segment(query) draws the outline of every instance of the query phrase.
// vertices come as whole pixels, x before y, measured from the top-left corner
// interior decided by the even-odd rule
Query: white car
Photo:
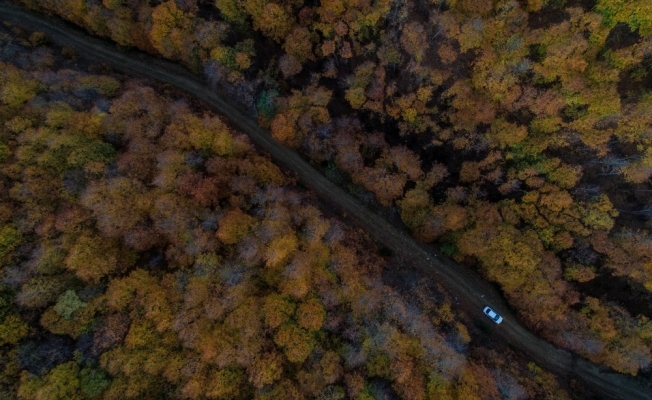
[[[483,310],[484,314],[488,316],[491,319],[497,324],[500,324],[503,320],[503,318],[492,309],[490,307],[486,306]]]

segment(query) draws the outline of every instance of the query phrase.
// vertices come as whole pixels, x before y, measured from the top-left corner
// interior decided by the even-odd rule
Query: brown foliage
[[[428,48],[427,36],[424,28],[419,22],[410,22],[404,26],[400,39],[401,44],[404,50],[415,58],[417,62],[421,61],[425,52]]]
[[[446,64],[450,64],[454,62],[457,58],[458,56],[458,52],[451,45],[447,44],[444,44],[439,47],[437,53],[445,65]]]
[[[101,324],[99,329],[95,333],[93,339],[93,352],[96,354],[100,354],[112,349],[121,344],[129,329],[130,321],[128,317],[122,314],[110,314],[105,317]]]
[[[288,322],[293,315],[296,307],[291,301],[277,294],[271,294],[264,299],[263,312],[265,320],[265,324],[270,328],[275,329]]]
[[[460,180],[463,182],[469,183],[477,181],[481,175],[478,162],[466,161],[461,164],[462,166],[460,172]]]
[[[296,126],[292,118],[282,113],[278,113],[274,118],[272,122],[271,128],[272,136],[276,139],[280,141],[289,145],[295,145],[297,142],[297,131]]]
[[[241,240],[252,228],[256,222],[254,218],[246,214],[241,209],[237,208],[230,211],[224,216],[220,222],[218,232],[217,230],[216,235],[224,244],[234,244]]]
[[[262,31],[265,35],[278,42],[287,35],[292,28],[293,24],[293,19],[290,13],[281,6],[271,2],[266,4],[260,12],[254,12],[254,27],[257,29]],[[247,3],[254,3],[254,0],[248,0]]]
[[[290,78],[297,74],[301,72],[303,68],[301,62],[295,57],[291,55],[285,54],[279,60],[279,68],[281,72],[285,78]]]
[[[312,52],[312,44],[309,31],[305,28],[301,27],[296,27],[285,39],[284,49],[287,54],[296,58],[298,62],[302,63],[308,60],[314,60],[314,56]]]
[[[297,250],[298,248],[298,241],[296,237],[293,233],[290,233],[271,241],[268,245],[265,254],[266,266],[273,268],[279,266],[290,259]]]
[[[290,362],[295,363],[302,363],[311,353],[315,344],[314,339],[308,332],[292,323],[286,323],[279,328],[274,337],[274,341],[279,347],[283,348],[285,355]]]
[[[316,299],[310,299],[300,304],[297,310],[297,322],[299,326],[310,331],[316,331],[320,330],[324,322],[326,315],[326,313],[321,303]]]
[[[280,379],[283,371],[283,359],[281,355],[275,352],[265,353],[258,356],[254,362],[249,367],[247,372],[249,380],[255,388],[261,388],[267,385],[269,385]]]

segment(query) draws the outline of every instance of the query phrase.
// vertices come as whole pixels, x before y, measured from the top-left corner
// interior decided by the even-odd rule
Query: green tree
[[[622,22],[627,23],[633,32],[637,30],[641,36],[652,34],[652,4],[644,0],[598,0],[595,9],[603,18],[603,23],[610,28],[613,28],[617,23]]]
[[[246,14],[244,9],[242,5],[243,2],[238,0],[216,0],[214,5],[218,8],[222,15],[227,21],[236,25],[244,25],[246,22]]]
[[[54,307],[54,311],[59,315],[64,318],[68,320],[70,319],[73,313],[79,309],[87,306],[87,304],[81,301],[74,290],[68,290],[61,295],[60,295]]]
[[[0,267],[2,267],[13,251],[22,241],[22,236],[19,231],[10,225],[4,225],[0,227]]]
[[[38,276],[31,279],[22,285],[20,292],[16,295],[16,302],[23,307],[36,308],[41,308],[55,301],[58,297],[72,281],[74,277],[67,273],[63,273],[53,276]]]
[[[28,331],[28,326],[19,316],[13,315],[8,315],[0,325],[0,346],[4,346],[6,344],[16,344],[20,340],[27,335]]]
[[[81,392],[85,398],[93,399],[98,397],[109,387],[111,380],[103,370],[94,368],[85,368],[80,371],[80,386]]]
[[[54,368],[45,376],[41,378],[35,377],[30,377],[27,373],[22,376],[18,392],[19,397],[31,400],[79,400],[83,399],[79,376],[79,368],[76,362],[72,361],[58,365]]]

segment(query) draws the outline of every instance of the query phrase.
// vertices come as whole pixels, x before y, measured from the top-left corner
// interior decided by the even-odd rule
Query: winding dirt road
[[[248,134],[255,143],[269,152],[276,163],[296,173],[301,182],[316,192],[322,199],[348,218],[352,217],[374,238],[411,264],[432,276],[458,298],[458,306],[475,318],[484,319],[481,309],[488,304],[504,316],[504,322],[494,329],[493,336],[499,336],[511,346],[524,352],[538,364],[558,373],[578,378],[584,381],[596,391],[607,396],[626,400],[641,399],[652,399],[652,382],[620,374],[575,356],[569,352],[558,348],[536,336],[520,324],[498,292],[473,271],[446,259],[430,246],[419,243],[408,234],[394,227],[383,218],[370,211],[346,192],[328,180],[292,150],[285,147],[271,138],[270,134],[228,100],[221,97],[187,71],[174,64],[157,59],[138,51],[121,52],[111,43],[91,36],[79,29],[60,20],[39,15],[0,1],[0,19],[11,22],[25,29],[45,32],[54,43],[72,48],[82,56],[94,61],[107,63],[124,72],[153,79],[170,84],[209,104],[212,108],[232,121],[235,126]]]

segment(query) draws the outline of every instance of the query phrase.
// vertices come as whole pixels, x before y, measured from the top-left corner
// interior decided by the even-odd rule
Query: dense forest
[[[232,129],[226,120],[168,88],[116,74],[105,66],[85,64],[71,49],[48,46],[45,35],[0,24],[0,346],[0,398],[37,400],[186,398],[191,399],[416,399],[569,399],[585,391],[577,381],[563,382],[509,348],[470,339],[482,329],[454,311],[450,296],[435,284],[416,284],[406,294],[384,284],[381,271],[394,261],[365,236],[319,210],[322,204],[253,147],[246,136]]]
[[[331,0],[314,1],[218,0],[214,3],[192,0],[140,2],[129,0],[20,1],[36,11],[55,14],[126,47],[134,47],[182,63],[240,101],[280,141],[295,148],[332,179],[348,188],[371,207],[386,207],[396,214],[420,241],[433,242],[456,261],[476,267],[487,279],[497,283],[527,326],[555,344],[621,372],[636,375],[650,366],[652,338],[652,242],[650,238],[652,155],[652,3],[646,0],[415,0],[411,1]]]
[[[383,284],[380,272],[390,260],[364,237],[319,210],[319,204],[222,119],[168,89],[122,77],[100,67],[82,68],[73,51],[45,46],[47,37],[4,29],[0,73],[0,265],[3,269],[0,338],[6,369],[3,392],[25,398],[69,398],[168,395],[172,397],[377,398],[391,392],[405,398],[564,397],[553,377],[512,353],[503,357],[519,361],[501,363],[468,335],[476,327],[450,311],[450,300],[440,287],[406,296]],[[177,0],[142,2],[131,0],[19,0],[32,10],[57,15],[125,48],[136,48],[183,64],[237,101],[281,142],[298,150],[306,159],[369,206],[396,217],[422,242],[433,243],[457,262],[469,265],[497,284],[524,324],[554,344],[623,373],[649,375],[652,361],[652,51],[652,2],[645,0],[376,0],[215,0]]]

